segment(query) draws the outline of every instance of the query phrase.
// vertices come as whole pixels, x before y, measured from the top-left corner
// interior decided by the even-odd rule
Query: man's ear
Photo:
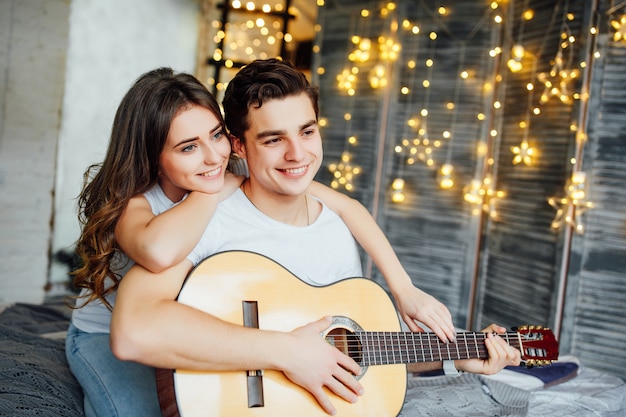
[[[245,146],[241,140],[238,138],[233,136],[231,137],[232,145],[232,150],[240,157],[244,159],[246,159],[246,155]]]

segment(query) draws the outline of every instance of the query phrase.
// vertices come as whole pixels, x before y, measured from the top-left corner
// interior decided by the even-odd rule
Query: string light
[[[330,186],[334,189],[343,188],[347,191],[354,191],[353,178],[361,173],[361,168],[352,164],[351,161],[352,157],[350,153],[346,151],[344,151],[341,156],[341,161],[338,163],[333,163],[328,166],[329,170],[333,175],[333,179]]]
[[[427,123],[429,111],[428,109],[430,102],[430,82],[435,64],[433,59],[434,53],[434,45],[437,38],[436,32],[431,31],[428,36],[431,41],[429,49],[429,58],[423,63],[427,69],[426,78],[422,81],[422,85],[425,91],[423,102],[423,106],[419,113],[421,118],[410,118],[406,125],[417,131],[417,136],[411,139],[403,138],[400,146],[396,146],[396,152],[405,155],[405,162],[409,165],[413,165],[418,161],[422,161],[428,166],[434,166],[435,162],[433,158],[433,149],[441,146],[441,140],[432,140],[429,136]],[[415,83],[417,77],[414,70],[411,83]]]
[[[446,162],[441,167],[438,173],[438,179],[440,188],[445,189],[451,189],[454,185],[454,181],[452,175],[454,171],[454,168],[451,162],[452,148],[456,131],[456,124],[458,112],[458,104],[463,80],[468,79],[467,71],[463,70],[465,59],[466,44],[462,42],[458,67],[458,77],[455,83],[453,102],[449,103],[448,108],[454,111],[451,117],[451,126],[450,131],[444,132],[444,137],[449,139],[448,147],[446,157]]]
[[[524,33],[524,25],[527,20],[531,20],[534,16],[534,11],[527,8],[528,4],[528,0],[525,0],[523,8],[524,10],[519,28],[518,38],[516,42],[511,49],[511,56],[507,62],[507,66],[511,72],[516,73],[521,71],[523,67],[523,60],[526,54],[525,48],[522,44],[523,37]]]
[[[352,134],[352,117],[351,112],[354,105],[354,98],[358,81],[357,76],[360,71],[357,64],[362,64],[370,59],[371,41],[368,37],[364,35],[364,27],[370,14],[366,9],[363,9],[360,14],[357,26],[356,34],[350,38],[350,44],[356,45],[356,49],[347,56],[346,67],[337,77],[337,85],[340,91],[345,91],[349,97],[349,110],[343,115],[346,122],[346,139],[344,143],[344,148],[339,162],[329,164],[328,168],[333,176],[330,186],[334,189],[342,188],[349,192],[354,191],[354,185],[353,180],[362,172],[359,166],[352,163],[352,155],[348,149],[358,144],[358,140],[356,135]],[[348,61],[356,63],[348,68]]]
[[[526,166],[531,165],[532,161],[532,158],[534,151],[526,140],[523,140],[519,146],[515,146],[511,147],[511,150],[515,156],[512,161],[514,165],[516,165],[523,162]]]
[[[412,100],[407,100],[407,121],[405,127],[410,134],[404,134],[393,150],[398,156],[399,171],[390,185],[391,202],[401,203],[406,201],[405,188],[406,184],[402,174],[402,169],[422,160],[427,166],[435,166],[435,149],[441,146],[442,140],[433,140],[429,135],[428,120],[430,109],[430,96],[435,53],[431,49],[427,60],[423,61],[426,74],[423,78],[413,73],[410,85],[402,85],[397,88],[401,96],[422,97],[423,102],[417,114],[411,112]],[[532,90],[537,88],[536,97],[542,105],[554,97],[567,104],[583,97],[573,91],[572,83],[580,77],[580,69],[572,68],[573,44],[577,41],[567,26],[563,25],[558,50],[550,64],[550,70],[543,73],[535,73],[536,65],[542,55],[529,53],[523,43],[524,22],[534,19],[534,10],[524,7],[517,40],[513,42],[510,53],[509,70],[518,73],[532,56],[534,63],[531,79],[536,83],[528,82],[527,87],[532,98]],[[353,98],[357,93],[358,75],[366,73],[369,86],[373,89],[389,88],[392,83],[387,72],[390,67],[389,63],[399,59],[401,50],[408,44],[396,42],[395,37],[360,33],[351,37],[347,64],[337,78],[337,87]],[[487,129],[489,138],[480,143],[490,151],[485,151],[485,166],[491,166],[482,175],[470,182],[463,190],[464,200],[471,204],[473,213],[484,213],[494,219],[498,216],[496,208],[498,201],[507,196],[504,191],[496,189],[493,181],[497,176],[493,167],[499,166],[494,160],[500,155],[492,149],[500,149],[497,143],[493,143],[499,135],[496,123]],[[560,224],[572,224],[579,232],[584,229],[581,224],[571,223],[594,204],[585,199],[584,174],[569,179],[565,197],[550,197],[549,203],[558,210],[552,227]],[[539,105],[534,106],[530,98],[526,122],[519,123],[525,134],[518,146],[510,146],[513,165],[531,165],[537,153],[528,137],[531,117],[542,114]],[[353,154],[345,148],[338,163],[328,165],[333,177],[331,185],[335,188],[343,187],[347,190],[353,190],[352,179],[362,171],[352,160]],[[442,189],[453,188],[455,168],[449,155],[437,172],[437,181]],[[615,41],[626,41],[626,14],[612,21]],[[418,34],[422,31],[418,25],[407,20],[395,22],[407,34]],[[448,130],[443,130],[442,139],[449,139],[448,155],[455,135],[454,116]],[[384,4],[380,15],[388,19],[397,8],[394,2]],[[495,90],[503,75],[499,73],[494,78],[493,83],[485,84],[485,91]],[[419,60],[413,55],[407,65],[410,71],[419,67]],[[432,49],[439,34],[433,30],[427,33]],[[458,102],[456,98],[447,103],[448,110],[457,112]],[[353,146],[358,142],[356,135],[347,135],[346,145]],[[488,53],[495,59],[503,53],[499,45]],[[442,8],[433,12],[442,17],[448,16],[449,10]],[[494,99],[492,111],[496,112],[504,105]],[[372,16],[371,11],[361,10],[360,18]],[[500,6],[500,2],[492,1],[490,8],[496,11]],[[459,78],[466,79],[473,75],[460,71]],[[498,23],[503,22],[499,9],[494,20]],[[492,119],[496,116],[482,114],[479,120]],[[569,206],[573,207],[578,216],[571,216]],[[586,137],[583,132],[577,132],[577,137]],[[567,19],[573,19],[572,13],[567,13]],[[417,91],[421,83],[422,95]],[[584,61],[579,68],[584,68]]]
[[[572,226],[577,233],[584,234],[584,226],[582,222],[582,216],[587,209],[594,208],[595,204],[587,199],[586,184],[586,172],[578,171],[573,173],[565,188],[566,194],[563,198],[553,197],[548,198],[548,203],[557,210],[555,217],[551,224],[551,228],[557,230],[566,224]]]
[[[405,184],[405,180],[401,178],[395,178],[392,183],[392,193],[391,198],[392,202],[397,203],[401,203],[405,201],[404,188]]]
[[[473,206],[472,213],[476,215],[480,214],[481,211],[487,214],[490,218],[495,219],[498,217],[496,206],[497,201],[505,197],[506,193],[503,191],[495,189],[491,174],[486,174],[482,181],[479,179],[473,179],[464,189],[464,200]]]
[[[398,57],[401,50],[401,45],[398,43],[393,41],[393,39],[386,38],[385,36],[381,36],[378,38],[379,52],[379,56],[381,60],[388,61],[396,61]]]
[[[368,75],[368,81],[370,85],[373,89],[383,88],[387,86],[388,83],[386,75],[386,70],[385,66],[381,64],[376,64],[370,71]]]
[[[452,176],[454,171],[454,166],[449,163],[444,163],[441,167],[439,171],[439,179],[438,177],[439,184],[442,189],[451,189],[454,185],[454,180]]]
[[[517,44],[512,47],[511,52],[511,58],[507,61],[507,65],[510,71],[515,73],[521,71],[523,67],[522,60],[524,58],[525,52],[523,45]]]
[[[610,24],[614,31],[613,38],[614,42],[626,42],[626,14],[623,14],[615,18],[611,19]]]
[[[370,58],[371,54],[371,40],[368,38],[362,38],[356,35],[352,37],[352,42],[357,46],[355,50],[348,55],[349,61],[361,63],[367,62]]]
[[[573,104],[574,96],[570,86],[575,79],[579,77],[580,71],[576,68],[572,68],[573,56],[573,45],[577,39],[572,35],[566,20],[571,20],[575,17],[569,13],[565,13],[562,20],[561,29],[561,41],[555,57],[552,61],[552,66],[549,72],[545,72],[538,74],[538,79],[544,86],[544,91],[540,98],[540,103],[546,103],[553,97],[558,97],[563,104]],[[567,51],[567,57],[564,57],[564,51]]]
[[[337,86],[339,90],[344,91],[350,96],[355,96],[356,92],[358,68],[353,66],[351,69],[344,69],[336,78],[337,82]]]

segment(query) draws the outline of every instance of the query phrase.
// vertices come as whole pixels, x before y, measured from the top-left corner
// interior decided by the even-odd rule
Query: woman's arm
[[[450,313],[446,306],[430,295],[414,286],[410,277],[400,262],[389,241],[366,208],[356,200],[351,198],[317,182],[313,182],[309,189],[309,193],[323,201],[329,208],[337,213],[346,224],[357,241],[372,259],[384,277],[396,301],[402,318],[412,331],[424,331],[416,322],[417,320],[427,326],[444,341],[448,340],[452,341],[455,337],[455,330]]]
[[[224,188],[218,193],[210,194],[194,191],[190,192],[186,199],[179,204],[158,215],[154,215],[148,202],[142,194],[131,199],[116,225],[115,234],[118,244],[125,253],[136,262],[152,272],[159,272],[181,262],[191,251],[197,243],[214,213],[220,201],[232,194],[241,183],[244,178],[227,173],[225,180]]]

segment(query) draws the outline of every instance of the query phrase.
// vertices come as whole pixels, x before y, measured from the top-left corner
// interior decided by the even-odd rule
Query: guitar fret
[[[468,358],[470,357],[469,352],[469,347],[467,343],[467,333],[463,333],[463,340],[465,343],[465,348],[466,358]]]
[[[433,345],[431,345],[430,340],[430,336],[428,339],[428,348],[430,351],[430,358],[431,362],[434,362],[435,358],[435,356],[433,354]]]
[[[370,363],[374,365],[377,363],[377,356],[378,352],[377,348],[377,344],[376,342],[378,338],[377,332],[373,332],[375,333],[372,333],[372,349],[371,353],[372,355]]]
[[[407,362],[411,362],[410,355],[411,355],[411,351],[409,348],[408,343],[407,332],[403,333],[404,337],[405,350],[407,353]]]
[[[367,366],[369,363],[370,347],[369,342],[368,333],[360,333],[360,337],[362,348],[362,365]]]
[[[476,349],[477,357],[478,359],[480,356],[480,355],[478,347],[478,343],[475,332],[473,335]]]
[[[387,343],[384,331],[382,334],[383,338],[383,342],[385,358],[385,362],[383,363],[389,363],[389,349],[387,349]]]
[[[439,340],[435,339],[437,349],[438,353],[438,359],[443,359],[441,348],[441,343],[440,345]],[[429,339],[430,341],[430,338]]]

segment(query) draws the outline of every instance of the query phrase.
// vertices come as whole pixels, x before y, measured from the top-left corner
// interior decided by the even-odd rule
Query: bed
[[[495,376],[484,376],[465,374],[456,377],[408,375],[407,402],[399,417],[436,416],[482,416],[577,417],[590,416],[613,417],[626,416],[626,385],[620,378],[585,366],[572,356],[563,356],[558,362],[542,371],[528,374],[518,369],[507,369]],[[64,352],[64,335],[69,322],[70,311],[61,299],[54,299],[41,305],[15,304],[0,309],[0,416],[22,416],[83,417],[81,389],[68,368]]]

